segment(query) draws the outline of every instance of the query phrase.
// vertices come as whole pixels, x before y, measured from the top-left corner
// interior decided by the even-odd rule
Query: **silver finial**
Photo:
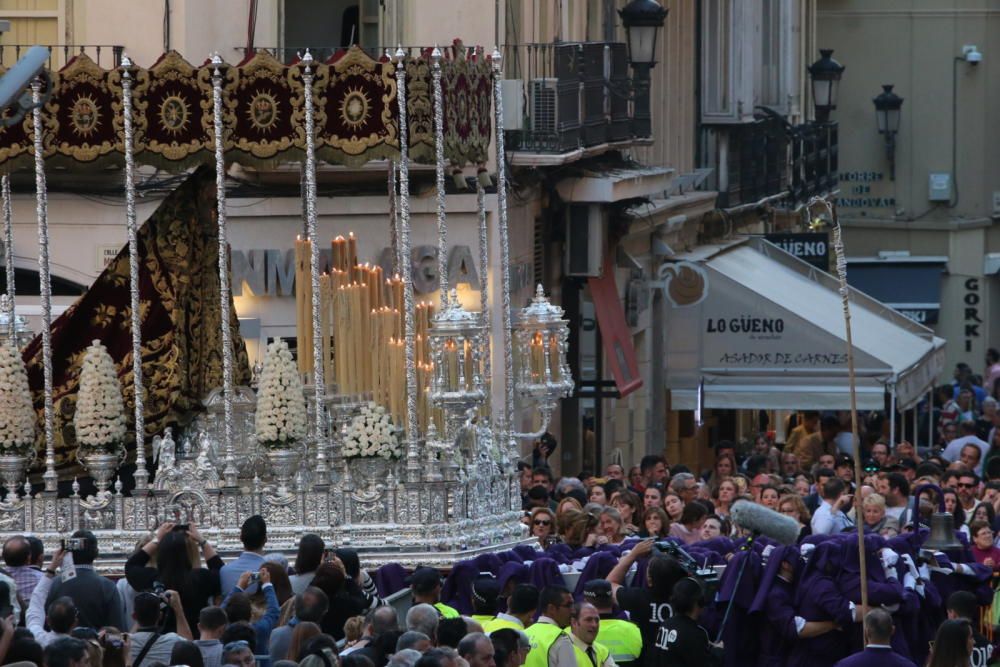
[[[400,62],[405,58],[406,54],[405,50],[404,50],[400,44],[395,52],[395,56]]]
[[[127,70],[133,66],[132,60],[130,58],[127,53],[123,53],[121,60],[121,66]]]
[[[443,54],[439,47],[435,45],[432,51],[431,55],[432,59],[439,61],[442,58]]]
[[[211,62],[213,66],[217,67],[223,64],[223,60],[219,52],[213,52],[210,58]]]
[[[304,55],[301,57],[301,61],[308,67],[314,62],[314,59],[310,52],[311,51],[307,48]]]

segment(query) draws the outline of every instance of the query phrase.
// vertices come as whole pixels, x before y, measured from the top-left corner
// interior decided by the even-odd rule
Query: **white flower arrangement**
[[[307,435],[307,426],[305,398],[298,370],[287,344],[282,340],[276,340],[268,345],[265,359],[258,386],[255,426],[256,437],[260,444],[270,449],[288,448]]]
[[[390,416],[384,408],[373,403],[369,403],[361,409],[361,413],[353,418],[347,432],[342,453],[345,458],[382,458],[390,460],[402,457],[402,448]]]
[[[93,340],[84,357],[80,374],[79,388],[74,419],[76,438],[80,449],[86,452],[117,454],[122,449],[127,431],[125,408],[121,388],[113,361],[104,345],[98,340]]]
[[[0,347],[0,454],[11,456],[29,456],[34,448],[36,428],[36,415],[32,401],[25,367],[20,353],[7,342]]]

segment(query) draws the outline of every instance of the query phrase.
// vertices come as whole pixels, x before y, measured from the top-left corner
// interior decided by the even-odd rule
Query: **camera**
[[[160,607],[162,611],[168,609],[170,600],[170,593],[166,589],[163,583],[157,580],[153,582],[152,589],[153,593],[160,598]]]
[[[717,570],[711,567],[700,567],[697,561],[681,546],[671,541],[663,540],[654,543],[653,547],[656,552],[673,557],[686,572],[688,576],[697,579],[703,586],[705,593],[705,600],[712,600],[720,585],[721,578]]]
[[[60,541],[60,546],[63,551],[67,550],[72,551],[82,550],[86,548],[86,540],[83,538],[70,538],[68,539],[64,539]]]
[[[251,572],[250,575],[249,581],[251,584],[260,582],[260,572],[258,571],[254,571],[256,572]]]

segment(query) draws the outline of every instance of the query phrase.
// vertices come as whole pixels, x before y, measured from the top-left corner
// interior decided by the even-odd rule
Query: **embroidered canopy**
[[[329,163],[356,166],[374,159],[393,158],[399,151],[398,109],[395,64],[385,58],[374,60],[357,46],[334,54],[327,62],[313,63],[317,158]],[[212,64],[193,66],[173,50],[160,57],[152,67],[132,69],[136,161],[175,171],[213,161]],[[301,62],[283,63],[264,50],[238,64],[222,68],[227,159],[246,164],[266,165],[299,160],[305,147],[304,102]],[[54,166],[122,164],[123,160],[122,69],[104,70],[85,54],[77,55],[53,76],[53,92],[44,109],[44,157]],[[469,50],[457,42],[442,58],[445,160],[457,165],[485,163],[491,136],[491,66],[481,49]],[[429,50],[405,59],[410,159],[419,162],[434,163],[433,104],[431,93],[431,60]],[[29,165],[33,158],[33,133],[30,113],[23,122],[0,130],[0,170],[9,171]]]

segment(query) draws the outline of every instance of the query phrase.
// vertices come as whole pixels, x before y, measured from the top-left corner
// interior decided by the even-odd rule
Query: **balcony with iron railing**
[[[772,112],[758,113],[753,122],[702,127],[703,149],[714,164],[705,164],[716,169],[716,187],[719,191],[718,206],[724,209],[753,206],[758,203],[783,201],[795,205],[808,201],[812,197],[831,193],[837,186],[838,156],[838,125],[834,122],[817,123],[813,122],[792,126],[784,117]]]
[[[607,149],[647,140],[650,132],[648,123],[637,123],[632,102],[632,82],[629,76],[626,44],[613,42],[557,42],[549,43],[508,45],[504,47],[504,115],[506,147],[516,165],[520,160],[531,163],[533,153],[571,159],[597,153]]]
[[[121,45],[100,45],[62,44],[60,45],[45,45],[50,51],[49,58],[46,64],[46,68],[51,71],[58,71],[75,56],[85,54],[98,65],[106,69],[111,69],[119,67],[125,46]],[[1,44],[0,49],[0,67],[11,68],[34,44]]]

